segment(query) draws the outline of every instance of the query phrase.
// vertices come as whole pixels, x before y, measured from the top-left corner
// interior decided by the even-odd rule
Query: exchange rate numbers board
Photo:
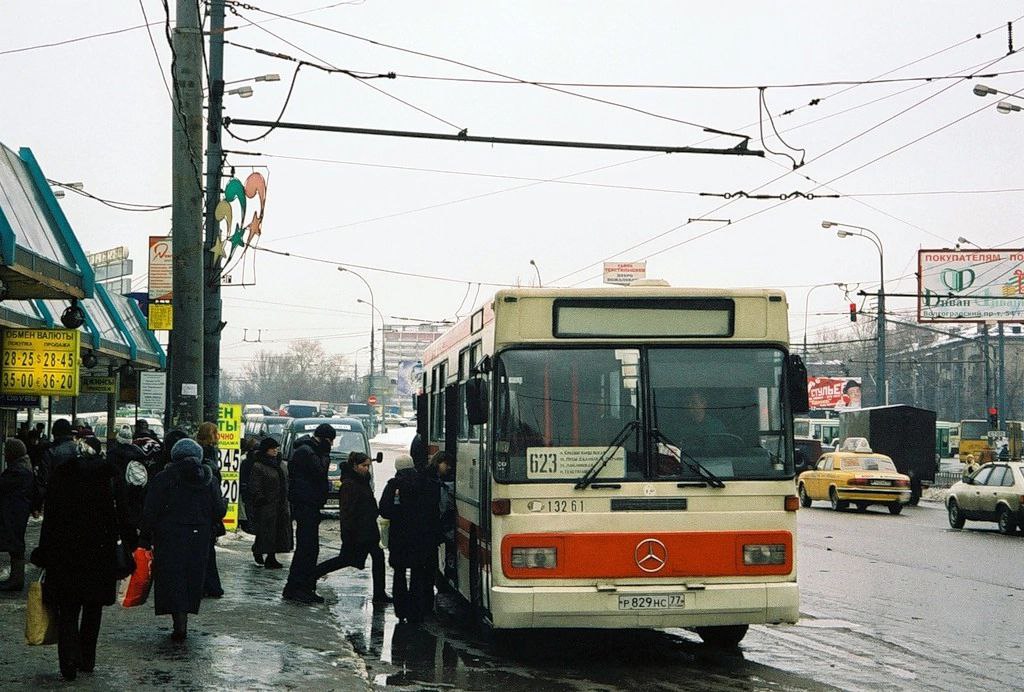
[[[60,395],[73,396],[79,395],[79,371],[80,331],[67,329],[6,329],[3,336],[2,370],[0,370],[0,393],[7,394]]]

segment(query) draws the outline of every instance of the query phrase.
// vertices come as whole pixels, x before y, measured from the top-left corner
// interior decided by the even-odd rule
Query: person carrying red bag
[[[219,486],[213,482],[213,472],[203,462],[203,449],[197,442],[187,438],[175,443],[170,454],[170,463],[151,481],[144,505],[139,545],[151,544],[153,552],[152,572],[155,614],[160,615],[171,614],[173,621],[172,640],[181,641],[187,637],[187,617],[189,613],[197,614],[203,595],[205,573],[214,522],[219,522],[226,513],[226,505]]]

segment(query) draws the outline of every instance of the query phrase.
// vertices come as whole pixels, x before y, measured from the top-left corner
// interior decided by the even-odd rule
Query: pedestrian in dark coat
[[[285,599],[307,604],[321,603],[325,600],[315,592],[319,548],[319,533],[320,511],[326,502],[329,490],[328,474],[331,448],[337,433],[329,423],[319,424],[311,437],[302,437],[295,442],[288,466],[288,496],[291,507],[291,515],[295,523],[295,550],[290,566],[288,579],[282,595]]]
[[[218,485],[214,484],[212,471],[202,461],[202,449],[196,442],[186,438],[177,442],[172,449],[170,463],[152,480],[145,499],[141,536],[150,541],[153,549],[152,569],[155,611],[157,615],[171,614],[174,622],[173,639],[180,640],[187,636],[187,613],[198,614],[202,594],[213,524],[223,518],[227,508]]]
[[[155,478],[170,462],[170,455],[174,445],[179,441],[188,437],[187,433],[179,428],[175,428],[167,432],[161,446],[149,468],[149,474],[151,478]]]
[[[411,443],[409,453],[413,460],[415,468],[420,469],[424,468],[428,464],[429,456],[428,447],[421,434],[417,432]]]
[[[111,484],[112,466],[84,442],[73,455],[60,454],[51,457],[46,505],[38,546],[32,553],[31,562],[45,570],[43,599],[54,611],[58,624],[58,655],[60,671],[65,679],[74,679],[78,671],[91,672],[95,667],[96,649],[103,607],[115,603],[118,524]]]
[[[393,594],[395,601],[395,612],[398,619],[410,622],[422,622],[425,616],[433,611],[433,578],[438,562],[438,545],[444,540],[440,516],[440,483],[428,476],[429,469],[416,470],[411,456],[401,455],[395,460],[396,474],[387,484],[383,492],[380,507],[381,516],[390,520],[389,535],[389,561],[393,569]],[[410,573],[410,582],[406,578],[407,569]]]
[[[324,562],[317,566],[317,578],[339,569],[350,566],[362,570],[369,555],[372,559],[373,604],[381,605],[392,602],[385,589],[384,559],[383,550],[380,545],[380,534],[377,521],[378,508],[370,482],[371,460],[365,453],[352,451],[342,467],[342,482],[339,494],[339,503],[342,543],[339,555]]]
[[[255,534],[255,528],[252,523],[250,488],[252,471],[258,444],[261,438],[251,436],[242,438],[240,452],[243,456],[239,466],[239,527],[247,533]]]
[[[255,529],[256,537],[253,548],[254,558],[257,564],[262,564],[268,569],[280,569],[283,565],[276,559],[275,554],[289,552],[292,548],[291,522],[288,505],[287,478],[279,456],[279,443],[270,436],[260,441],[256,452],[250,480],[250,507],[251,521]]]
[[[203,463],[209,467],[213,475],[215,486],[220,490],[221,484],[221,476],[217,437],[218,429],[216,424],[211,422],[205,422],[199,425],[196,440],[202,447],[203,453]],[[204,586],[204,597],[219,598],[224,595],[216,559],[216,539],[227,533],[222,521],[223,515],[214,522],[212,536],[209,549]]]
[[[36,470],[36,480],[40,487],[40,493],[42,505],[42,509],[45,509],[45,497],[47,493],[49,482],[49,476],[53,468],[75,458],[79,452],[71,423],[65,419],[59,419],[53,423],[52,430],[54,438],[53,443],[45,451],[42,456],[40,465]]]
[[[21,591],[24,586],[25,560],[25,535],[29,516],[31,512],[34,487],[34,475],[25,444],[20,439],[11,438],[4,443],[4,455],[5,467],[0,476],[0,552],[8,552],[10,556],[10,573],[7,580],[0,582],[0,591]]]
[[[138,546],[138,527],[141,520],[146,488],[149,478],[149,471],[144,463],[145,457],[143,450],[133,443],[131,427],[124,424],[118,431],[116,439],[109,444],[107,457],[113,467],[114,479],[114,491],[118,511],[121,535],[125,537],[125,544],[131,552]]]

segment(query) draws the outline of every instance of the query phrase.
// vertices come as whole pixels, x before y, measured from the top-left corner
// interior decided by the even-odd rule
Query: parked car
[[[950,526],[956,529],[962,529],[966,520],[996,522],[1000,533],[1012,534],[1019,528],[1024,529],[1024,462],[1000,462],[983,465],[971,475],[951,487],[946,500],[946,505]]]
[[[264,405],[256,404],[247,404],[244,405],[242,414],[243,420],[247,419],[251,416],[262,415],[274,415],[277,413],[272,409]]]
[[[353,418],[331,418],[309,417],[290,419],[285,425],[282,446],[282,457],[286,462],[290,460],[295,442],[300,438],[312,434],[319,425],[326,423],[335,428],[336,434],[330,453],[331,460],[328,472],[330,487],[326,508],[337,508],[339,504],[339,492],[341,485],[341,465],[347,458],[351,451],[359,451],[371,456],[369,438],[361,422]],[[379,464],[383,459],[383,454],[378,452],[375,459]]]
[[[794,458],[795,470],[798,475],[804,471],[814,468],[823,451],[821,440],[810,438],[794,438]]]
[[[873,504],[884,504],[892,515],[899,514],[910,499],[910,477],[898,472],[892,459],[884,455],[873,453],[865,438],[847,438],[840,449],[834,452],[822,455],[814,469],[801,473],[798,478],[798,493],[802,507],[810,507],[814,500],[828,500],[834,510],[840,511],[848,508],[851,501],[860,512]]]
[[[271,436],[280,443],[283,441],[286,425],[291,418],[286,416],[272,415],[251,415],[245,419],[243,434],[244,437],[261,437]]]

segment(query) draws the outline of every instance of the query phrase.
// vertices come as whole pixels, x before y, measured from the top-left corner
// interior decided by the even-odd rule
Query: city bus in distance
[[[941,458],[949,458],[956,454],[959,446],[959,423],[944,421],[936,421],[936,453]]]
[[[788,355],[787,302],[778,290],[676,289],[658,281],[625,287],[582,289],[538,288],[505,290],[427,347],[417,428],[433,452],[441,448],[457,456],[454,490],[458,515],[454,542],[446,546],[445,580],[467,600],[484,625],[497,631],[527,628],[689,628],[711,644],[735,646],[753,623],[796,623],[798,606],[792,416],[807,411],[806,371],[798,356]]]
[[[988,434],[991,429],[990,423],[983,419],[967,419],[959,421],[960,434],[958,459],[963,463],[967,463],[967,458],[969,454],[975,462],[981,462],[982,452],[989,450]]]

